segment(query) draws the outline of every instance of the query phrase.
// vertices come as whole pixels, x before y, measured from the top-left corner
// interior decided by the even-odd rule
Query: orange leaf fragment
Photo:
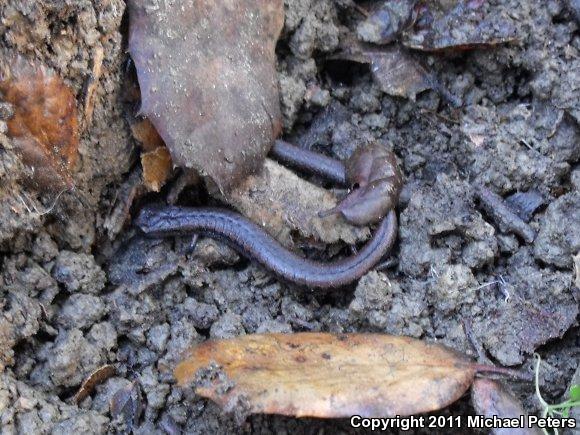
[[[0,98],[14,106],[14,116],[8,120],[8,134],[11,138],[24,163],[33,169],[33,183],[42,190],[55,191],[73,187],[71,173],[78,156],[78,126],[76,100],[72,90],[56,75],[43,66],[38,66],[22,58],[18,58],[10,64],[9,70],[0,74]]]
[[[152,151],[159,147],[165,147],[165,144],[157,131],[151,122],[147,118],[139,120],[132,120],[130,127],[133,137],[140,142],[141,146],[144,151]]]
[[[159,192],[171,175],[173,167],[172,158],[163,140],[148,118],[140,119],[131,117],[129,121],[131,130],[133,136],[140,144],[143,151],[141,155],[141,162],[143,170],[143,181],[146,188],[150,191]]]
[[[143,177],[144,183],[148,190],[152,191],[159,192],[170,176],[172,171],[172,163],[171,156],[167,148],[163,146],[151,151],[141,154],[141,161],[143,169]]]
[[[245,407],[249,413],[281,414],[290,416],[335,418],[359,415],[367,417],[405,415],[427,412],[443,408],[458,399],[471,386],[476,370],[467,357],[444,347],[410,338],[377,334],[358,334],[299,333],[295,334],[277,334],[249,335],[226,340],[207,341],[192,349],[186,359],[177,366],[175,373],[178,383],[183,386],[195,382],[196,393],[215,402],[230,412],[238,405]]]

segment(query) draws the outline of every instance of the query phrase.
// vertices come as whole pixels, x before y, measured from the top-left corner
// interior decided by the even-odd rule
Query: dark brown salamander
[[[194,208],[170,206],[164,207],[145,207],[138,216],[136,223],[147,234],[153,236],[182,235],[192,233],[200,233],[226,242],[240,253],[257,262],[287,281],[319,289],[341,287],[358,279],[371,269],[390,249],[396,240],[397,230],[397,218],[394,210],[402,184],[402,179],[394,155],[381,146],[376,144],[354,154],[345,166],[336,160],[278,141],[272,150],[273,157],[298,168],[324,176],[338,183],[350,182],[358,185],[337,207],[321,214],[341,213],[349,222],[361,225],[379,221],[372,239],[355,255],[341,260],[325,263],[305,259],[287,250],[260,227],[239,214],[228,210],[215,208]]]

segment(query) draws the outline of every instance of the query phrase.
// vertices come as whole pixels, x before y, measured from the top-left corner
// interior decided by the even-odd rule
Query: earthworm
[[[218,208],[166,206],[148,206],[142,209],[136,221],[137,226],[149,236],[164,236],[196,233],[205,235],[225,242],[243,255],[256,262],[286,281],[318,289],[324,289],[341,287],[358,279],[375,266],[394,244],[398,230],[396,214],[394,210],[402,184],[402,177],[397,166],[395,157],[382,146],[375,144],[354,155],[344,167],[340,162],[285,143],[274,147],[273,156],[277,157],[276,149],[281,150],[280,160],[299,168],[326,176],[336,182],[341,182],[341,171],[343,180],[358,184],[356,188],[335,208],[323,214],[340,213],[349,221],[358,224],[379,223],[372,237],[358,253],[344,259],[330,262],[317,262],[303,258],[286,249],[260,227],[238,213]]]

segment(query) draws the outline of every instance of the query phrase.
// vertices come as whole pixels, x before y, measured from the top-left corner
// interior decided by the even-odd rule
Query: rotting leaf
[[[227,202],[245,216],[258,223],[271,235],[286,247],[294,248],[297,240],[315,240],[330,244],[342,241],[351,244],[366,240],[370,233],[368,228],[354,227],[338,216],[333,216],[323,219],[318,216],[318,212],[336,206],[336,197],[328,190],[308,182],[289,169],[270,159],[266,159],[263,169],[258,173],[248,177],[228,194]]]
[[[14,114],[7,122],[8,136],[12,138],[15,147],[25,164],[33,169],[33,184],[40,190],[54,192],[73,187],[72,171],[78,156],[78,125],[76,101],[73,92],[59,77],[42,65],[38,65],[17,56],[0,74],[0,98],[13,106]]]
[[[512,20],[508,17],[507,10],[479,1],[469,0],[424,0],[420,5],[418,15],[414,26],[403,34],[402,43],[407,47],[424,51],[457,50],[466,50],[481,47],[491,47],[516,40],[516,32]]]
[[[413,57],[397,46],[393,46],[379,51],[371,51],[367,54],[371,63],[371,71],[374,79],[382,91],[390,95],[404,97],[415,100],[416,95],[427,89],[435,89],[439,91],[440,89],[433,77]]]
[[[207,341],[192,349],[186,359],[176,367],[175,376],[181,386],[189,385],[197,379],[196,392],[200,395],[211,399],[227,410],[231,410],[242,403],[247,412],[332,418],[355,415],[368,416],[384,416],[407,415],[440,409],[457,400],[471,385],[476,369],[467,357],[439,345],[429,344],[416,339],[378,334],[358,334],[298,333],[294,334],[277,334],[249,335],[227,340]],[[215,376],[215,370],[210,370],[213,376],[202,376],[210,366],[215,368],[217,364],[222,376]]]
[[[130,23],[129,50],[136,66],[142,97],[141,112],[150,119],[169,149],[176,166],[195,169],[224,192],[260,167],[274,140],[281,130],[281,118],[275,64],[275,46],[283,25],[284,13],[282,0],[220,1],[199,0],[188,2],[160,2],[154,7],[151,3],[132,0],[129,4]]]
[[[448,90],[444,88],[433,74],[428,72],[413,56],[400,46],[394,45],[379,48],[350,39],[344,42],[342,51],[328,59],[349,61],[366,64],[370,64],[370,69],[374,80],[382,91],[390,95],[415,100],[416,95],[428,89],[434,89],[455,106],[460,104],[455,97],[450,94]]]
[[[478,415],[484,416],[490,418],[496,416],[500,418],[509,418],[518,419],[522,416],[527,416],[527,414],[517,399],[503,386],[498,381],[482,378],[477,378],[473,383],[471,393],[471,398],[475,409]],[[523,427],[521,428],[495,428],[490,432],[496,435],[504,434],[508,435],[534,435],[542,433],[536,428]]]
[[[116,370],[115,366],[109,364],[103,366],[99,368],[89,375],[89,377],[84,381],[79,389],[72,399],[73,403],[78,404],[91,394],[95,387],[103,382],[115,374]]]

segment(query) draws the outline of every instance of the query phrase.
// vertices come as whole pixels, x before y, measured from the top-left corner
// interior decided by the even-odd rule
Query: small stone
[[[457,264],[459,265],[448,265],[443,268],[435,285],[434,291],[436,294],[436,304],[438,309],[447,314],[454,312],[459,306],[463,306],[467,303],[473,303],[475,296],[475,290],[478,284],[470,269],[466,266]]]
[[[389,284],[385,279],[383,274],[373,271],[362,277],[357,285],[355,293],[355,297],[349,306],[349,310],[354,317],[361,320],[368,317],[369,313],[376,311],[386,311],[390,306],[392,299],[392,292]]]
[[[380,114],[373,113],[363,117],[363,123],[372,129],[376,130],[380,130],[385,128],[387,124],[388,120],[384,115]]]

